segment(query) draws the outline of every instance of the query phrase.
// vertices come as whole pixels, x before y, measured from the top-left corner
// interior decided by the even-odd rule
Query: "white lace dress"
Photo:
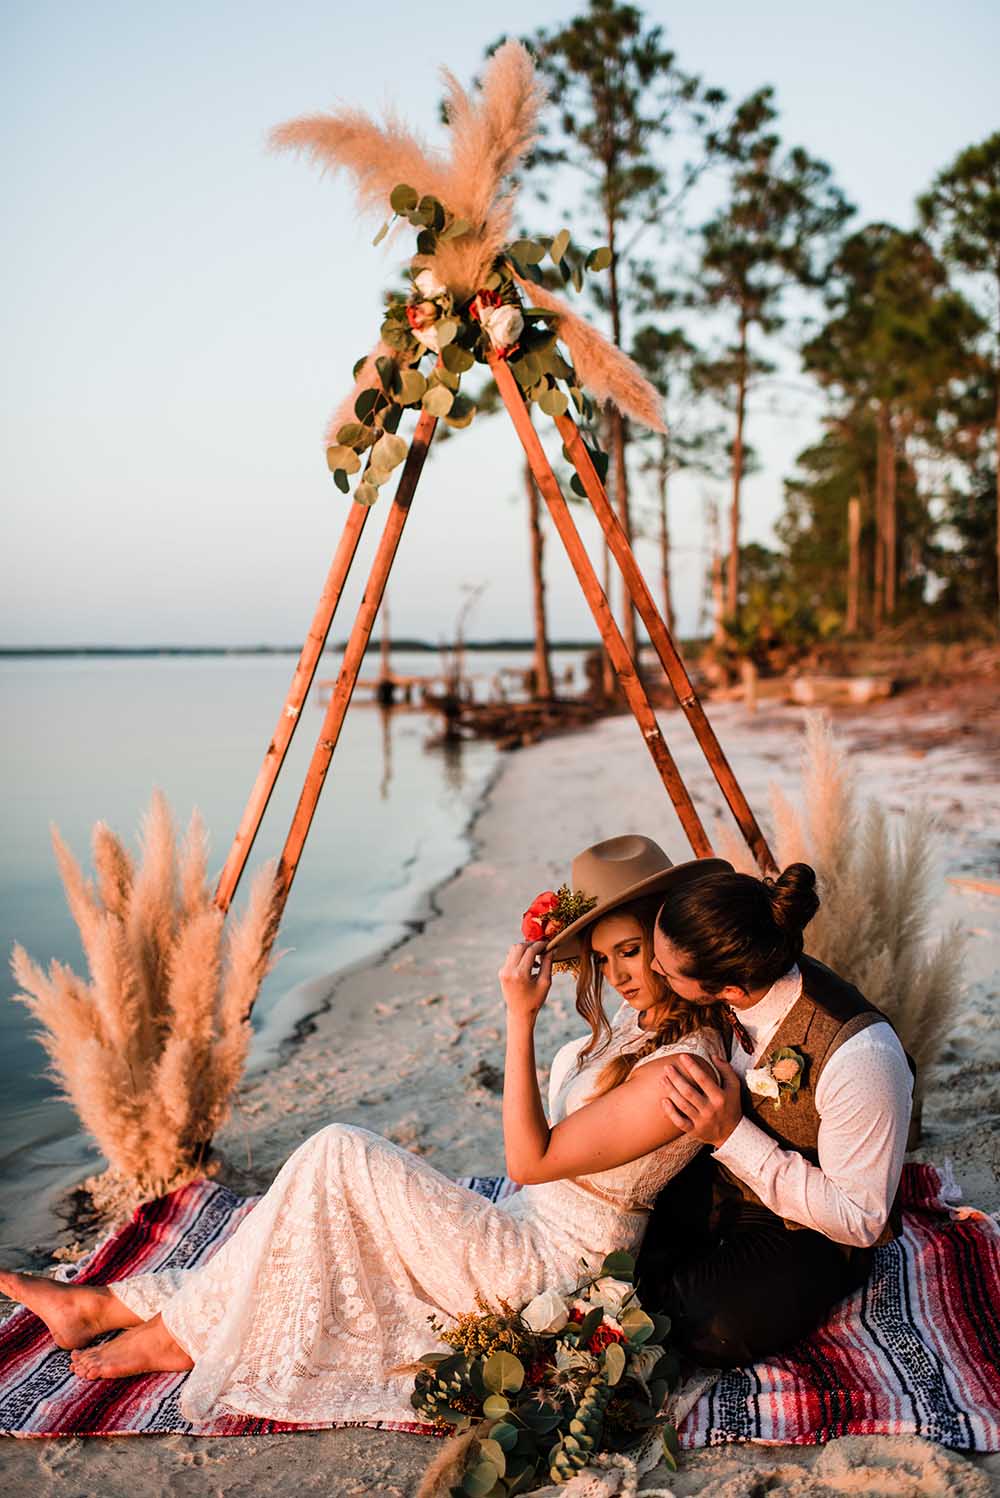
[[[496,1205],[451,1181],[418,1157],[361,1128],[334,1123],[299,1146],[244,1223],[207,1264],[194,1270],[167,1270],[114,1283],[113,1293],[144,1320],[160,1312],[170,1333],[195,1362],[179,1398],[184,1416],[196,1424],[226,1412],[304,1423],[412,1419],[412,1376],[391,1371],[439,1345],[427,1322],[430,1314],[449,1316],[475,1308],[475,1293],[523,1304],[542,1288],[569,1288],[579,1280],[581,1258],[595,1269],[613,1249],[637,1250],[655,1193],[697,1152],[698,1145],[683,1138],[625,1166],[586,1178],[584,1187],[566,1180],[527,1187]],[[549,1113],[555,1123],[587,1101],[597,1073],[611,1054],[643,1041],[635,1012],[623,1005],[612,1022],[611,1046],[578,1073],[574,1066],[584,1039],[559,1050],[551,1071]],[[653,1054],[690,1051],[712,1058],[720,1053],[716,1037],[700,1032]]]

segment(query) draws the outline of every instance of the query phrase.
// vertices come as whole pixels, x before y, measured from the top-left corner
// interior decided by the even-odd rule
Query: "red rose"
[[[408,304],[406,310],[407,319],[412,329],[424,329],[437,320],[438,309],[434,302],[428,301],[419,301],[421,302]]]
[[[477,320],[481,320],[482,312],[486,309],[501,306],[501,297],[497,291],[484,289],[478,292],[470,303],[469,308],[470,315]]]
[[[525,940],[529,942],[548,939],[562,929],[563,922],[551,916],[558,906],[558,897],[554,891],[545,891],[533,901],[525,912],[522,921],[522,934]]]
[[[602,1323],[587,1342],[587,1349],[594,1354],[599,1354],[604,1348],[613,1343],[624,1343],[626,1339],[623,1332],[619,1329]]]

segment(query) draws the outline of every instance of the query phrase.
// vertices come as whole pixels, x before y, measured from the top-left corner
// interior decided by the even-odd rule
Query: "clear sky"
[[[0,644],[300,642],[343,520],[343,501],[326,472],[321,439],[326,416],[348,387],[351,365],[377,336],[381,289],[396,263],[370,245],[374,225],[354,221],[349,185],[263,148],[268,126],[297,114],[348,103],[376,110],[391,102],[410,122],[434,132],[440,62],[468,79],[501,26],[514,35],[570,16],[572,5],[509,0],[499,10],[481,5],[235,0],[6,1],[2,14],[3,262],[3,512]],[[911,222],[913,197],[958,149],[998,127],[996,60],[1000,52],[1000,8],[986,0],[953,0],[947,8],[904,0],[816,7],[784,0],[646,5],[645,12],[666,27],[681,64],[736,94],[774,83],[786,138],[827,159],[862,217]],[[478,423],[441,449],[425,474],[390,589],[395,630],[435,638],[451,633],[463,584],[489,583],[470,625],[473,634],[527,634],[531,627],[518,450],[508,424],[499,418]],[[746,538],[765,540],[781,505],[781,480],[811,433],[815,400],[785,398],[774,415],[763,395],[749,426],[763,469],[747,483]],[[682,628],[692,628],[701,581],[704,485],[678,483],[673,506]],[[553,543],[549,571],[554,633],[590,633],[589,616]],[[360,591],[361,566],[334,633],[343,633]],[[656,553],[646,544],[640,558],[651,573]]]

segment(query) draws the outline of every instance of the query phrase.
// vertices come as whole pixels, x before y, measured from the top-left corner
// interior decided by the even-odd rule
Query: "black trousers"
[[[646,1307],[667,1313],[672,1321],[671,1339],[678,1350],[701,1365],[726,1368],[747,1364],[787,1348],[812,1331],[835,1303],[855,1290],[868,1277],[871,1250],[850,1250],[809,1229],[790,1229],[767,1208],[744,1201],[721,1176],[705,1150],[658,1198],[636,1266],[639,1294]]]

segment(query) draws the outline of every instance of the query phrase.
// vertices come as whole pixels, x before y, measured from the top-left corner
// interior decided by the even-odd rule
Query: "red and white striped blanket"
[[[992,1217],[955,1205],[956,1193],[944,1172],[917,1164],[904,1169],[904,1231],[898,1241],[878,1251],[871,1279],[855,1296],[838,1306],[824,1325],[787,1355],[726,1373],[703,1395],[680,1427],[680,1440],[687,1447],[744,1440],[809,1445],[847,1434],[916,1434],[960,1450],[1000,1450],[1000,1227]],[[37,1318],[22,1309],[0,1328],[0,1433],[18,1436],[182,1433],[219,1436],[286,1431],[302,1427],[229,1415],[196,1428],[179,1416],[178,1395],[184,1375],[156,1375],[103,1383],[77,1379]],[[97,1284],[172,1265],[196,1266],[209,1258],[254,1204],[210,1182],[198,1182],[145,1207],[64,1277]],[[466,1178],[464,1183],[497,1201],[515,1188],[503,1179]],[[393,1428],[427,1432],[427,1425],[413,1424]]]

